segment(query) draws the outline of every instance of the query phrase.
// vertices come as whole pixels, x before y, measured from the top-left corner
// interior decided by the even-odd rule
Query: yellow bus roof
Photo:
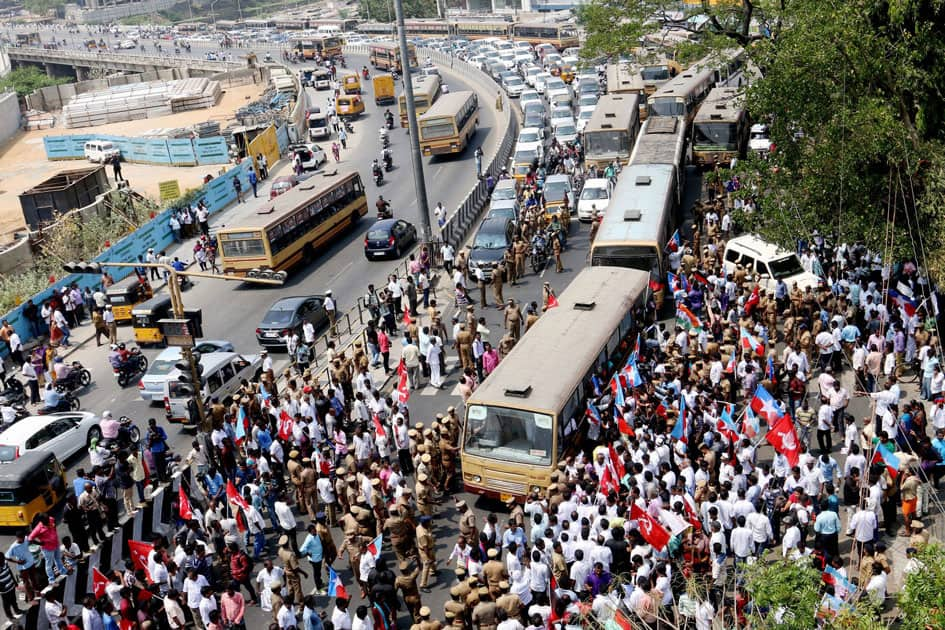
[[[475,93],[471,91],[459,91],[441,95],[439,99],[425,112],[420,117],[420,121],[424,121],[443,116],[453,116],[457,114],[461,108],[471,96],[475,96]]]
[[[590,267],[583,269],[558,298],[559,306],[545,312],[494,371],[473,393],[465,407],[478,404],[530,409],[554,413],[563,408],[576,387],[597,360],[602,349],[622,320],[623,321],[647,286],[649,273],[636,270],[614,267]],[[524,391],[530,389],[527,396],[510,395],[509,390]]]
[[[302,206],[346,180],[357,176],[357,171],[335,171],[316,173],[285,193],[260,205],[250,207],[250,204],[240,204],[232,210],[233,216],[229,217],[226,226],[219,229],[218,233],[236,232],[267,227],[280,221]]]

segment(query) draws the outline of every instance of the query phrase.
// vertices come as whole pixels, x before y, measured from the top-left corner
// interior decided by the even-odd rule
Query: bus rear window
[[[437,120],[429,122],[422,122],[420,126],[420,135],[425,140],[437,139],[455,135],[455,129],[451,120]]]
[[[262,239],[245,239],[232,241],[222,240],[223,257],[229,258],[252,257],[265,256],[265,249]]]

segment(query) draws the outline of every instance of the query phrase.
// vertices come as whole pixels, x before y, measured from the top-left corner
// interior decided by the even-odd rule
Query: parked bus
[[[654,92],[648,99],[650,116],[682,116],[687,120],[687,125],[692,122],[699,105],[704,99],[715,84],[716,78],[716,71],[703,60],[681,73]]]
[[[450,24],[444,20],[422,19],[405,20],[405,31],[408,36],[417,37],[427,37],[448,38],[450,35]]]
[[[672,165],[677,185],[676,194],[676,205],[681,209],[685,190],[687,145],[688,137],[686,124],[682,117],[653,117],[646,120],[642,126],[629,161],[629,166],[644,165]]]
[[[548,22],[524,22],[512,24],[512,36],[513,40],[525,41],[534,46],[543,43],[550,43],[560,51],[579,45],[578,31],[574,25]]]
[[[590,379],[603,365],[623,365],[639,327],[646,323],[636,320],[638,308],[645,300],[648,275],[632,269],[593,267],[582,270],[558,297],[558,307],[546,311],[467,400],[461,452],[464,491],[506,501],[512,498],[520,501],[533,492],[542,492],[549,486],[552,473],[564,458],[580,449],[586,415],[586,400],[594,395]]]
[[[640,126],[638,105],[640,96],[636,94],[608,94],[600,97],[590,120],[585,128],[583,137],[586,164],[604,167],[616,160],[623,164],[629,160]]]
[[[400,55],[400,50],[398,45],[390,42],[375,42],[370,45],[369,50],[369,61],[373,67],[389,71],[393,70],[399,73],[403,73],[402,61]],[[414,44],[408,43],[409,67],[417,67],[416,50]]]
[[[357,25],[357,32],[367,35],[390,35],[394,33],[394,29],[393,24],[380,22],[364,22]]]
[[[334,171],[330,174],[313,176],[277,198],[274,212],[263,213],[247,204],[239,208],[248,208],[227,221],[227,225],[216,232],[220,244],[221,264],[226,273],[249,277],[284,279],[288,270],[294,265],[317,255],[337,236],[350,227],[357,225],[359,219],[367,213],[367,199],[359,173],[351,171],[338,173]]]
[[[414,105],[416,113],[418,117],[427,111],[434,104],[441,94],[441,80],[440,76],[435,74],[415,77],[412,82],[413,87]],[[399,97],[399,103],[400,123],[402,128],[408,128],[408,119],[406,101],[406,96],[402,93]]]
[[[304,59],[314,59],[319,56],[324,59],[336,57],[342,55],[342,41],[340,37],[329,35],[317,35],[319,36],[303,37],[292,40],[293,48],[299,52]]]
[[[454,36],[469,40],[474,40],[488,38],[497,38],[508,39],[511,33],[511,23],[506,21],[467,20],[451,22],[450,29]]]
[[[460,91],[443,95],[418,120],[420,149],[425,156],[461,153],[475,134],[478,124],[478,95],[472,91]]]
[[[591,247],[589,263],[593,266],[623,267],[649,272],[649,278],[656,284],[662,284],[666,269],[663,251],[670,237],[677,208],[677,182],[673,166],[668,164],[629,166],[623,170],[613,191],[603,219]],[[657,292],[654,297],[659,306],[662,302],[662,292]]]
[[[744,98],[738,87],[715,87],[709,94],[693,120],[693,161],[700,167],[712,166],[717,163],[727,165],[734,157],[743,158],[747,148],[750,126]]]

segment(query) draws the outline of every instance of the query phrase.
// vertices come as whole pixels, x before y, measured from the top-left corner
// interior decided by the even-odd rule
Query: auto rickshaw
[[[365,107],[362,98],[358,95],[350,95],[342,94],[337,97],[335,102],[336,114],[341,118],[347,120],[354,119],[364,112]]]
[[[160,295],[135,306],[132,310],[134,337],[135,342],[139,345],[152,344],[159,345],[165,343],[165,338],[159,321],[170,317],[172,313],[171,298],[167,295]]]
[[[529,173],[534,171],[537,167],[537,161],[528,160],[530,161],[518,162],[514,163],[511,172],[512,177],[517,181],[519,185],[523,184]]]
[[[348,73],[343,76],[342,81],[342,87],[345,94],[361,94],[361,79],[357,73]]]
[[[38,449],[26,452],[11,462],[0,465],[0,527],[15,527],[20,528],[30,526],[34,517],[39,513],[51,511],[67,496],[69,487],[66,482],[64,469],[53,452]]]
[[[575,77],[575,70],[574,66],[570,65],[565,65],[561,67],[559,76],[565,83],[570,84],[572,83]]]
[[[132,322],[132,311],[135,305],[145,302],[153,297],[153,287],[145,280],[126,285],[109,287],[106,294],[117,324],[125,324]]]

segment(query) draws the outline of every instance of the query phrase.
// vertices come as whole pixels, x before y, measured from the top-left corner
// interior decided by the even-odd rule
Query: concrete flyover
[[[96,52],[61,49],[48,49],[37,47],[10,47],[5,50],[13,66],[27,64],[42,65],[49,75],[60,75],[64,73],[56,67],[74,68],[76,76],[79,80],[88,78],[89,70],[97,69],[115,72],[130,72],[134,73],[151,72],[169,68],[187,68],[189,76],[198,76],[214,74],[240,68],[246,65],[246,61],[214,61],[179,55],[134,54],[100,51]]]

